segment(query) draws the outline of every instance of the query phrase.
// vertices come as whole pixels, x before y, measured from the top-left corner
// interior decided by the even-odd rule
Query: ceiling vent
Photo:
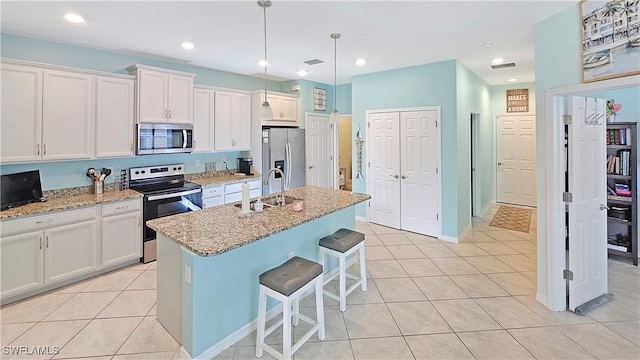
[[[512,62],[510,63],[506,63],[494,65],[491,65],[489,66],[490,68],[495,70],[498,69],[514,67],[516,66],[516,64]]]
[[[314,65],[323,63],[324,61],[317,59],[314,59],[310,60],[304,61],[305,64],[310,65]]]

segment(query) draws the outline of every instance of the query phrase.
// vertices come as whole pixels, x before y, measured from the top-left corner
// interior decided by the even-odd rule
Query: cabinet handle
[[[38,142],[37,147],[37,155],[40,155],[40,145]]]
[[[196,140],[193,140],[193,148],[196,148],[197,145]]]
[[[139,228],[141,224],[140,223],[140,217],[138,214],[137,219],[137,225]]]
[[[47,151],[46,150],[46,144],[43,144],[43,155],[46,155]]]
[[[121,207],[117,207],[116,210],[126,209],[129,207],[127,206],[119,206]]]
[[[409,176],[402,175],[401,178],[403,179],[407,179],[408,177]]]
[[[172,116],[171,111],[172,110],[168,110],[168,117],[170,120]]]
[[[43,245],[42,242],[42,237],[40,237],[39,240],[39,248],[40,250],[44,247],[41,246]]]
[[[48,220],[36,221],[36,224],[47,224],[52,222],[52,219],[46,219]]]
[[[48,248],[49,246],[49,237],[48,235],[46,236],[45,247]]]

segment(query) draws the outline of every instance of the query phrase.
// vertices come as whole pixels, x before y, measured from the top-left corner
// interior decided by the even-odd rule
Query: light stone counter
[[[230,204],[148,221],[147,225],[161,234],[198,255],[203,256],[218,255],[286,230],[365,201],[370,199],[370,195],[338,190],[308,186],[284,192],[285,194],[304,201],[304,210],[299,212],[293,211],[291,203],[284,207],[276,206],[269,208],[260,213],[251,212],[248,216],[242,217],[238,215],[240,209]]]
[[[237,183],[241,182],[254,180],[261,179],[260,174],[255,174],[250,176],[242,175],[230,174],[223,172],[218,171],[214,173],[206,173],[187,174],[186,177],[187,180],[200,185],[204,187],[207,187],[225,184]]]
[[[120,191],[106,191],[102,194],[98,195],[92,194],[81,194],[52,198],[45,202],[35,203],[25,205],[5,210],[0,212],[0,220],[10,220],[22,217],[32,216],[51,212],[67,210],[100,204],[123,201],[129,199],[144,197],[141,193],[128,189]]]

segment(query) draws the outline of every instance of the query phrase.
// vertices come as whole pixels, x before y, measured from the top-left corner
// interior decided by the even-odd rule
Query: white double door
[[[370,163],[368,185],[371,195],[369,218],[371,222],[391,227],[438,237],[439,209],[439,196],[440,188],[438,170],[440,163],[440,140],[437,125],[439,121],[439,110],[433,110],[398,112],[372,113],[368,114],[368,138],[370,142],[368,156]]]

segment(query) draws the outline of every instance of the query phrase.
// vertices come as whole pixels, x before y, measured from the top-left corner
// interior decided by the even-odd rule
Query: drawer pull
[[[49,236],[46,236],[46,238],[45,247],[48,248],[49,246]]]
[[[43,243],[42,242],[42,237],[40,237],[39,240],[39,246],[40,244],[39,248],[41,251]]]
[[[36,221],[36,224],[47,224],[52,222],[52,219],[46,219],[48,220]]]
[[[129,207],[127,206],[120,206],[115,209],[118,210],[126,209]]]

